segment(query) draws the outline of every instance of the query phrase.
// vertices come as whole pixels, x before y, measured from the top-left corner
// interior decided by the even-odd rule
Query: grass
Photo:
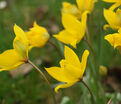
[[[53,23],[57,25],[62,29],[63,28],[61,22],[61,13],[60,11],[62,3],[64,0],[10,0],[10,3],[8,7],[4,9],[0,10],[0,15],[1,13],[0,20],[0,51],[1,53],[7,49],[13,48],[12,47],[12,40],[14,39],[13,26],[15,23],[21,27],[25,30],[32,26],[33,21],[37,21],[40,25],[47,27],[50,32],[51,35],[54,34],[50,29]],[[37,71],[33,69],[29,74],[25,76],[21,76],[16,79],[11,78],[9,72],[1,72],[0,75],[0,104],[51,104],[52,100],[50,97],[50,93],[48,88],[44,82]],[[91,40],[96,40],[91,42],[96,55],[98,65],[104,65],[108,67],[120,66],[121,58],[121,57],[118,51],[113,49],[109,44],[108,42],[104,40],[104,36],[107,34],[115,32],[111,30],[107,31],[103,31],[103,26],[106,22],[103,16],[103,7],[107,8],[110,6],[100,0],[96,4],[94,12],[91,14],[89,24],[88,26],[91,38]],[[82,104],[91,104],[91,100],[89,98],[89,94],[87,90],[84,86],[79,83],[70,88],[64,89],[59,92],[61,93],[56,95],[56,97],[60,100],[58,100],[60,103],[64,96],[68,96],[70,100],[70,104],[77,104],[75,103]],[[92,78],[92,76],[94,76],[97,74],[94,67],[94,60],[90,55],[90,62],[88,62],[88,65],[86,70],[87,72],[87,76],[89,77],[85,78],[85,79],[88,84],[93,91],[96,96],[97,94],[96,100],[96,104],[105,104],[106,100],[110,100],[105,97],[100,89],[102,89],[102,83],[98,82],[96,82],[96,77]],[[45,72],[43,68],[44,66],[47,67],[49,66],[58,65],[60,58],[57,53],[53,48],[53,47],[48,44],[46,46],[40,49],[35,49],[30,53],[31,59],[31,60],[35,61],[38,57],[42,58],[43,57],[47,57],[52,61],[48,62],[44,61],[43,63],[44,64],[39,66],[42,71]],[[84,49],[88,49],[88,48],[87,44],[83,41],[81,41],[78,45],[76,50],[75,51],[79,56],[80,57],[81,56]],[[47,75],[54,87],[57,82],[53,79],[48,75]],[[44,11],[41,10],[42,6],[44,8],[48,7],[48,10],[42,15],[40,14]],[[57,41],[54,38],[53,41],[59,45]],[[101,96],[97,96],[99,92]],[[72,2],[71,0],[65,0],[67,1]],[[117,102],[113,103],[117,104]],[[57,56],[59,57],[54,57]]]

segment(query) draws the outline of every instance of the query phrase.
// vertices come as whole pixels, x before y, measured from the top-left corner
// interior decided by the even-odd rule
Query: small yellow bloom
[[[104,16],[108,23],[108,24],[104,26],[105,31],[107,28],[107,27],[111,27],[112,29],[117,30],[121,27],[121,9],[118,8],[115,13],[113,9],[115,8],[114,6],[112,10],[112,6],[111,9],[104,9]]]
[[[28,40],[26,36],[26,35],[22,29],[16,25],[14,25],[14,31],[16,36],[13,42],[13,49],[7,50],[4,52],[0,54],[0,71],[7,70],[11,70],[15,69],[21,65],[21,64],[25,63],[28,59]]]
[[[99,71],[102,76],[106,76],[107,75],[107,71],[109,70],[106,69],[108,68],[102,65],[100,65],[99,70]]]
[[[37,24],[35,21],[34,24],[32,28],[30,28],[30,31],[26,32],[26,34],[28,38],[29,44],[31,48],[34,47],[43,47],[47,42],[50,36],[49,35],[46,29],[45,28],[38,25]]]
[[[119,33],[110,34],[106,36],[105,37],[105,38],[111,45],[112,46],[115,48],[117,48],[121,53],[121,27],[119,30]]]
[[[63,2],[62,7],[63,5],[62,9],[62,13],[67,13],[72,15],[78,18],[81,18],[81,14],[82,16],[83,12],[88,11],[90,13],[93,11],[95,2],[97,2],[97,0],[76,0],[78,7],[76,5],[68,3],[69,2]]]
[[[55,37],[62,42],[66,44],[70,44],[71,45],[75,48],[76,48],[76,44],[80,42],[80,41],[84,36],[86,28],[87,15],[88,11],[85,11],[82,15],[81,22],[75,17],[72,15],[66,13],[62,13],[62,23],[65,29],[60,32],[58,32],[60,33],[53,36]]]
[[[63,82],[66,84],[59,85],[55,88],[55,92],[59,93],[58,92],[58,90],[61,88],[66,88],[71,86],[77,82],[81,80],[82,80],[84,72],[85,72],[86,64],[89,53],[89,51],[87,50],[85,50],[82,56],[82,59],[80,63],[79,59],[72,49],[68,48],[70,47],[65,46],[65,59],[62,59],[60,62],[60,67],[57,67],[45,68],[46,70],[52,77],[61,82]]]

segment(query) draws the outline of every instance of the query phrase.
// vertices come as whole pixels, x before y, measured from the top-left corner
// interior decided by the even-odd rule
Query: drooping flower
[[[108,9],[104,9],[104,16],[105,18],[108,23],[109,24],[104,25],[104,28],[106,31],[107,27],[111,27],[112,29],[117,30],[121,27],[121,9],[118,8],[115,13],[115,11],[114,11],[117,7],[121,5],[120,3],[116,3],[113,5]]]
[[[110,34],[105,36],[105,38],[111,45],[112,46],[120,51],[121,54],[121,27],[118,32],[120,33],[118,33]]]
[[[75,48],[76,48],[76,44],[80,42],[80,41],[84,36],[86,28],[86,24],[88,11],[85,11],[82,15],[81,22],[75,17],[72,15],[66,13],[62,13],[62,23],[65,29],[60,32],[58,32],[60,33],[53,36],[55,37],[62,42],[66,44],[70,44],[71,45]]]
[[[16,25],[14,25],[14,31],[16,36],[13,42],[13,49],[7,50],[4,52],[0,54],[0,71],[7,70],[11,70],[15,69],[24,63],[26,63],[28,59],[28,51],[29,47],[28,44],[28,40],[25,33],[21,28]]]
[[[68,2],[63,2],[62,7],[63,5],[62,9],[62,13],[67,13],[72,15],[78,18],[81,18],[81,14],[82,16],[83,12],[88,11],[90,13],[93,11],[95,2],[97,2],[97,0],[76,0],[78,6],[74,5],[75,4],[71,4]]]
[[[58,92],[58,90],[61,88],[65,88],[69,87],[73,85],[77,82],[82,80],[83,79],[83,75],[85,71],[87,60],[89,53],[89,51],[87,50],[85,50],[82,56],[82,59],[80,63],[79,59],[72,49],[68,48],[70,47],[65,46],[65,59],[62,59],[60,62],[60,67],[55,67],[45,68],[46,70],[52,77],[61,82],[64,82],[64,84],[59,85],[55,88],[55,92],[59,93]]]
[[[26,34],[28,38],[29,44],[31,48],[34,47],[39,47],[39,48],[44,46],[47,42],[50,36],[49,35],[47,31],[44,27],[40,26],[35,22],[34,23],[32,28],[30,28],[30,31],[26,32]]]

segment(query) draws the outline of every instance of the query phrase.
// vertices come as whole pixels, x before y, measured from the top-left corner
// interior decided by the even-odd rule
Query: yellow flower
[[[37,24],[35,21],[32,28],[30,28],[30,31],[26,32],[26,34],[28,38],[29,43],[32,49],[33,46],[34,47],[43,47],[47,42],[50,36],[49,35],[46,29],[45,28],[38,25]]]
[[[106,76],[108,71],[107,67],[106,67],[102,65],[99,66],[99,71],[100,75],[105,76]]]
[[[63,2],[62,7],[63,5],[62,9],[62,13],[67,13],[77,17],[78,18],[80,18],[83,13],[83,12],[88,11],[90,13],[93,11],[95,2],[97,2],[97,0],[76,0],[78,7],[76,5],[68,3],[69,2]]]
[[[62,13],[62,23],[65,29],[60,32],[58,32],[60,33],[53,36],[55,37],[62,42],[68,44],[72,45],[75,49],[76,48],[76,44],[83,38],[85,33],[86,27],[87,13],[89,12],[85,11],[82,15],[81,22],[78,20],[77,19],[77,18],[72,15],[64,13]]]
[[[108,24],[105,25],[104,28],[106,31],[107,27],[111,27],[112,29],[117,30],[121,27],[121,9],[118,8],[115,13],[113,10],[114,8],[112,10],[112,6],[111,9],[104,9],[104,16],[108,23]],[[117,5],[117,4],[116,3],[116,5]],[[119,4],[118,3],[118,5],[119,5]]]
[[[83,75],[85,71],[87,59],[89,54],[89,51],[87,50],[85,50],[82,56],[82,59],[80,63],[79,59],[72,49],[68,48],[70,47],[65,46],[65,59],[62,59],[60,62],[60,67],[57,67],[45,68],[46,70],[52,77],[61,82],[65,82],[63,83],[65,84],[59,85],[55,88],[55,92],[59,93],[58,92],[58,90],[61,88],[66,88],[71,86],[77,82],[82,80],[83,79]]]
[[[22,64],[27,62],[28,58],[28,40],[24,32],[21,28],[16,25],[14,25],[14,31],[16,36],[13,42],[13,49],[7,50],[4,52],[0,54],[0,71],[7,70],[11,70],[15,69],[21,65]]]
[[[106,36],[105,37],[105,38],[111,45],[112,46],[115,48],[117,48],[121,53],[121,27],[118,32],[120,33],[118,33],[110,34]]]

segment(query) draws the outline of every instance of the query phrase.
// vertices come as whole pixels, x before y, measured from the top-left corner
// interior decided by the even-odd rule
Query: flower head
[[[30,31],[26,32],[27,38],[28,36],[29,45],[32,47],[41,47],[45,45],[49,38],[50,37],[46,29],[45,28],[38,25],[37,24],[35,21],[34,24],[32,28],[30,28]]]
[[[115,13],[114,9],[120,5],[121,4],[115,4],[108,9],[104,9],[104,16],[108,23],[107,25],[104,25],[104,28],[106,31],[107,27],[111,27],[112,29],[117,30],[121,27],[121,9],[118,8]]]
[[[73,4],[71,4],[67,2],[63,2],[62,7],[63,5],[62,9],[62,13],[67,13],[72,15],[78,18],[81,18],[81,14],[82,16],[83,12],[88,11],[90,13],[93,11],[95,2],[97,2],[97,0],[76,0],[78,6],[77,6]]]
[[[72,15],[66,13],[62,13],[62,23],[65,29],[60,32],[58,32],[60,33],[53,36],[55,37],[62,42],[68,44],[72,45],[75,49],[76,48],[76,44],[80,42],[80,41],[84,36],[86,28],[87,15],[88,11],[85,11],[82,15],[81,22],[75,17]]]
[[[7,50],[4,52],[0,54],[0,71],[6,70],[10,70],[15,69],[19,66],[24,63],[28,60],[28,47],[29,49],[28,44],[28,40],[25,33],[24,32],[21,28],[16,25],[14,25],[14,31],[16,36],[13,42],[13,49]]]
[[[111,45],[112,46],[115,48],[117,48],[120,52],[121,54],[121,30],[120,28],[118,32],[120,33],[118,33],[110,34],[105,36],[105,38]]]
[[[65,46],[65,59],[62,59],[60,62],[60,67],[57,67],[45,68],[46,70],[52,77],[61,82],[63,82],[66,84],[58,85],[55,89],[55,90],[57,93],[59,89],[62,88],[66,88],[71,86],[77,82],[81,80],[82,80],[84,72],[85,72],[86,64],[89,53],[89,51],[87,50],[85,50],[82,56],[82,59],[80,63],[79,59],[72,49],[68,48],[70,47]]]

